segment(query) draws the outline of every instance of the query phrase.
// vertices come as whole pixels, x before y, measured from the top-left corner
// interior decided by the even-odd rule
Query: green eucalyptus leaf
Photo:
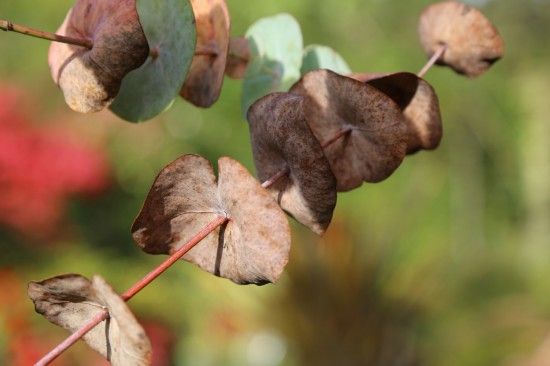
[[[253,24],[245,34],[249,42],[251,57],[243,83],[242,108],[244,115],[253,103],[260,98],[272,92],[286,91],[301,77],[300,70],[302,61],[303,43],[300,26],[294,17],[285,13],[260,19]]]
[[[334,50],[328,46],[316,45],[309,45],[304,49],[303,60],[301,70],[301,74],[303,75],[311,71],[318,69],[327,69],[343,75],[347,75],[351,73],[351,69],[343,58]]]
[[[141,67],[129,73],[123,80],[120,92],[109,108],[121,118],[133,122],[141,122],[152,118],[169,108],[178,95],[183,84],[195,53],[196,33],[193,11],[188,0],[137,0],[136,4],[141,24],[148,41],[152,54]]]

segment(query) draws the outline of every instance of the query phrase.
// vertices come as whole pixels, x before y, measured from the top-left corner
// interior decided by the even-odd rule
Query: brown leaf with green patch
[[[364,182],[379,182],[390,176],[401,163],[405,155],[407,147],[407,130],[401,110],[393,100],[375,88],[352,78],[340,75],[328,70],[315,70],[304,75],[302,79],[291,88],[290,92],[304,97],[304,114],[311,129],[319,141],[325,146],[324,151],[330,163],[332,171],[336,177],[338,191],[348,191],[359,186]],[[326,146],[335,137],[347,131],[342,137]]]
[[[197,155],[184,155],[165,167],[157,177],[132,228],[133,238],[144,251],[151,254],[170,254],[176,251],[202,228],[219,216],[226,216],[230,219],[225,225],[215,230],[182,258],[217,276],[227,278],[238,284],[263,284],[276,281],[280,276],[287,262],[290,248],[290,233],[286,217],[273,198],[241,164],[227,156],[218,160],[219,176],[217,182],[213,168],[209,161]]]
[[[149,47],[138,18],[135,0],[78,0],[69,12],[57,33],[68,37],[90,39],[93,43],[93,47],[89,49],[52,41],[49,52],[49,63],[52,77],[62,90],[67,104],[75,111],[84,113],[97,112],[110,105],[118,93],[122,80],[126,74],[142,65],[148,57]]]
[[[94,276],[91,281],[79,274],[68,274],[54,277],[40,282],[30,282],[28,289],[28,295],[34,303],[36,312],[42,315],[49,321],[73,333],[85,325],[93,318],[106,309],[109,313],[109,318],[96,326],[82,338],[93,349],[109,360],[113,366],[146,366],[151,364],[151,345],[144,330],[121,297],[99,276]]]
[[[473,77],[479,76],[486,71],[497,61],[504,56],[504,43],[496,27],[477,9],[457,1],[444,1],[428,6],[421,15],[418,29],[421,43],[426,55],[430,57],[442,46],[446,46],[445,52],[437,63],[443,65],[448,65],[458,73]]]

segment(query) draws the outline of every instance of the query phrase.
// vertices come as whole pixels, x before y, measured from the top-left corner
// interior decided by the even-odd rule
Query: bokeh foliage
[[[236,286],[182,262],[130,303],[140,317],[167,322],[178,337],[175,361],[177,365],[255,365],[364,364],[366,359],[373,365],[518,365],[529,356],[550,330],[550,158],[549,85],[550,76],[548,39],[550,19],[550,1],[509,0],[505,1],[477,1],[501,31],[507,47],[506,57],[479,79],[467,80],[442,67],[431,70],[427,77],[439,94],[444,121],[444,137],[440,149],[411,156],[389,180],[340,195],[334,224],[324,239],[318,239],[296,224],[290,266],[279,285],[258,288]],[[247,127],[240,110],[240,82],[226,79],[220,100],[211,110],[198,110],[180,99],[171,110],[148,123],[133,125],[122,122],[108,112],[88,116],[71,113],[50,78],[46,60],[48,43],[12,34],[0,34],[0,84],[14,84],[26,89],[33,101],[30,111],[37,125],[58,117],[84,140],[104,142],[113,168],[114,185],[108,193],[94,200],[72,200],[64,233],[52,243],[41,243],[3,229],[0,238],[0,267],[14,269],[22,283],[66,272],[100,273],[121,291],[161,259],[141,254],[132,242],[128,230],[157,171],[181,153],[200,153],[213,160],[222,155],[233,156],[253,170]],[[266,0],[262,1],[228,0],[233,20],[232,35],[241,35],[257,18],[285,11],[294,15],[301,22],[305,44],[325,44],[336,49],[355,71],[418,71],[425,60],[416,37],[417,14],[431,1],[363,0]],[[73,1],[65,0],[13,0],[0,2],[0,17],[24,24],[55,31]],[[50,345],[65,334],[34,314],[30,301],[19,303],[35,331]],[[0,364],[10,364],[8,345],[14,334],[7,331],[7,312],[0,312]],[[82,364],[87,351],[82,346],[68,355],[68,364]],[[23,285],[13,297],[0,297],[4,306],[25,293]]]

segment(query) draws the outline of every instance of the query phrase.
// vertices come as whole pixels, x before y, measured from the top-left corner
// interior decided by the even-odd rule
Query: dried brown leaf
[[[100,323],[84,336],[83,338],[88,345],[109,360],[113,366],[145,366],[151,364],[151,345],[145,332],[121,297],[99,276],[94,276],[91,281],[81,275],[69,274],[55,277],[39,282],[30,282],[28,290],[28,295],[34,303],[36,311],[52,323],[62,327],[72,333],[76,331],[105,309],[109,312],[110,318]]]
[[[286,168],[290,172],[278,180],[269,189],[282,208],[303,224],[318,234],[322,234],[330,223],[336,202],[336,180],[332,172],[328,161],[319,142],[313,134],[306,121],[304,114],[302,97],[288,93],[273,93],[262,98],[253,104],[248,112],[248,117],[254,160],[259,179],[264,182]]]
[[[229,77],[235,79],[243,79],[246,73],[247,67],[251,57],[250,52],[249,44],[247,39],[243,37],[230,37],[228,58],[226,64],[225,74]]]
[[[291,92],[305,97],[304,108],[306,119],[315,136],[324,145],[345,129],[350,129],[350,132],[329,145],[324,150],[336,178],[338,191],[348,191],[361,185],[363,181],[372,182],[379,182],[389,177],[402,161],[406,152],[407,129],[400,109],[393,100],[375,88],[352,78],[346,77],[327,70],[316,70],[306,74],[302,79],[291,88]]]
[[[229,42],[230,17],[225,0],[190,0],[196,20],[197,38],[196,49],[200,52],[206,52],[212,54],[196,54],[193,59],[192,64],[180,93],[182,97],[199,107],[209,107],[217,101],[221,91],[228,52]]]
[[[62,43],[52,42],[49,52],[49,62],[52,78],[60,87],[63,91],[66,103],[75,111],[85,113],[96,112],[110,105],[120,88],[121,82],[125,75],[142,65],[148,56],[149,50],[148,44],[140,24],[136,8],[135,0],[78,0],[70,11],[58,31],[59,34],[72,37],[89,39],[93,41],[93,49],[88,49]]]
[[[431,57],[441,45],[447,46],[443,56],[439,59],[438,64],[448,65],[457,72],[472,77],[478,76],[488,70],[492,64],[499,60],[504,55],[504,43],[496,27],[477,9],[457,1],[444,1],[428,6],[422,13],[419,24],[419,33],[421,44],[427,56]]]
[[[361,81],[365,82],[383,92],[395,101],[399,106],[403,112],[408,129],[407,148],[407,153],[412,154],[422,149],[427,150],[431,150],[438,147],[442,137],[442,124],[438,98],[432,86],[424,80],[414,74],[405,72],[402,72],[385,75],[372,73],[366,74],[354,74],[353,77]]]
[[[284,214],[268,192],[235,160],[223,157],[219,161],[219,178],[217,184],[213,168],[206,159],[195,155],[186,155],[177,159],[162,170],[155,180],[143,207],[132,228],[134,240],[145,252],[153,254],[169,254],[176,251],[202,228],[220,215],[229,217],[228,223],[210,234],[183,258],[209,272],[241,284],[263,284],[277,281],[288,260],[290,245],[290,234],[287,220]]]

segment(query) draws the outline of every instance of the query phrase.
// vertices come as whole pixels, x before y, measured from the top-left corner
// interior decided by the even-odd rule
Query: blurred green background
[[[389,180],[340,195],[333,224],[324,238],[318,238],[298,225],[293,225],[293,247],[289,266],[279,284],[261,287],[239,287],[182,262],[132,300],[131,307],[147,326],[167,359],[155,359],[158,365],[550,365],[549,344],[542,344],[550,329],[550,144],[545,140],[550,137],[550,47],[550,0],[474,1],[500,29],[507,46],[505,58],[479,79],[469,80],[441,67],[431,70],[426,78],[438,91],[444,122],[444,137],[439,150],[409,156]],[[226,79],[220,101],[210,110],[199,110],[179,99],[172,109],[152,121],[137,125],[122,122],[108,112],[83,116],[70,111],[50,77],[47,62],[48,42],[12,34],[0,33],[0,107],[3,87],[20,88],[24,93],[20,110],[37,130],[53,125],[71,134],[71,138],[105,152],[110,168],[109,188],[92,198],[74,197],[67,202],[59,231],[45,238],[33,232],[16,231],[5,225],[0,230],[0,365],[26,365],[67,335],[35,313],[26,295],[26,282],[65,273],[101,274],[121,292],[162,259],[143,254],[132,242],[129,229],[158,170],[183,153],[199,153],[213,160],[223,155],[234,156],[254,172],[247,126],[240,113],[240,82]],[[281,12],[291,12],[302,25],[305,44],[322,43],[337,49],[355,71],[418,71],[425,61],[415,32],[419,13],[431,1],[363,0],[229,0],[234,35],[241,35],[256,18]],[[72,0],[1,0],[0,18],[53,31],[61,23]],[[103,364],[81,343],[57,361],[57,365]]]

